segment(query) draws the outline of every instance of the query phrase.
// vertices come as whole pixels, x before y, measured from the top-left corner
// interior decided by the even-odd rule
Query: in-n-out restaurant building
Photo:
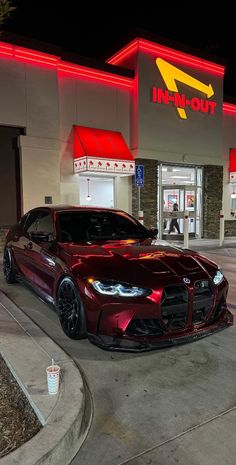
[[[164,218],[175,202],[179,204],[179,211],[190,210],[190,232],[198,237],[218,237],[220,209],[224,210],[226,235],[236,235],[236,184],[236,105],[223,102],[224,65],[142,38],[135,39],[112,57],[105,63],[99,63],[76,56],[60,53],[52,54],[46,48],[27,46],[21,42],[5,40],[3,35],[0,44],[0,227],[13,224],[21,214],[33,207],[46,204],[74,204],[113,207],[125,210],[137,217],[139,209],[144,211],[144,225],[157,226],[164,235]],[[135,183],[135,164],[144,165],[144,187],[138,188]]]

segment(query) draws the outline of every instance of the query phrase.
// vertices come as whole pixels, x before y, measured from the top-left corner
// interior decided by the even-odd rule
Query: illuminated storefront
[[[201,237],[218,237],[220,211],[223,203],[228,233],[236,234],[236,174],[229,165],[230,161],[229,155],[236,146],[236,105],[223,102],[224,65],[141,38],[134,40],[104,63],[94,63],[79,57],[59,56],[50,53],[48,49],[33,50],[29,45],[20,46],[5,41],[2,35],[0,45],[0,145],[6,147],[0,158],[1,169],[0,182],[1,198],[4,198],[5,181],[3,167],[9,170],[9,179],[14,187],[7,202],[7,208],[0,214],[0,226],[12,223],[21,213],[35,206],[50,203],[82,204],[120,208],[138,216],[138,208],[144,211],[144,223],[148,226],[158,226],[161,236],[166,236],[169,231],[168,213],[176,202],[179,210],[178,219],[181,234],[183,211],[188,209],[190,217],[189,222],[191,236]],[[135,163],[143,165],[145,176],[144,186],[139,190],[134,181]],[[13,139],[16,149],[11,149]],[[5,159],[12,160],[6,166]]]
[[[158,221],[160,229],[160,235],[165,238],[168,238],[168,234],[170,229],[171,215],[168,213],[172,213],[174,204],[178,204],[178,220],[180,232],[183,233],[184,224],[183,226],[184,211],[188,211],[189,215],[189,229],[190,237],[201,237],[202,235],[201,229],[203,220],[202,217],[202,168],[178,165],[167,165],[159,164],[158,177],[159,182],[158,187],[159,208],[158,213]]]

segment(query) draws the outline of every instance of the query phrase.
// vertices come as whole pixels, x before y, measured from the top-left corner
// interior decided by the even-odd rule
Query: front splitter
[[[233,316],[228,310],[224,319],[213,325],[203,329],[197,329],[185,335],[162,339],[154,339],[152,338],[139,340],[138,338],[134,339],[121,338],[116,336],[101,335],[87,334],[90,342],[106,350],[132,352],[142,352],[165,348],[178,345],[189,343],[211,335],[228,327],[233,325]]]

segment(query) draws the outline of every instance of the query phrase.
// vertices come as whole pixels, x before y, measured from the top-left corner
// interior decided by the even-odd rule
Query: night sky
[[[152,2],[143,1],[141,6],[135,6],[135,2],[110,2],[110,7],[108,2],[93,2],[64,0],[13,0],[12,2],[17,8],[3,26],[3,30],[53,44],[61,46],[64,50],[100,60],[105,60],[134,37],[143,33],[151,33],[163,38],[170,39],[186,46],[190,46],[196,49],[196,56],[198,51],[210,54],[225,60],[227,65],[224,90],[225,96],[236,98],[236,61],[235,16],[229,7],[223,11],[217,10],[216,4],[206,5],[206,3],[198,4],[191,3],[191,6],[165,7]]]

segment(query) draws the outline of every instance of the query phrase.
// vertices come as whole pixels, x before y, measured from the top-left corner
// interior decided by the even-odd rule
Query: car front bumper
[[[216,322],[190,328],[178,333],[159,337],[148,336],[146,337],[132,337],[124,333],[123,335],[115,334],[113,336],[104,334],[88,334],[89,339],[91,342],[104,349],[116,351],[141,352],[155,350],[196,341],[197,340],[206,337],[233,325],[233,316],[229,310],[227,309],[222,317]]]

